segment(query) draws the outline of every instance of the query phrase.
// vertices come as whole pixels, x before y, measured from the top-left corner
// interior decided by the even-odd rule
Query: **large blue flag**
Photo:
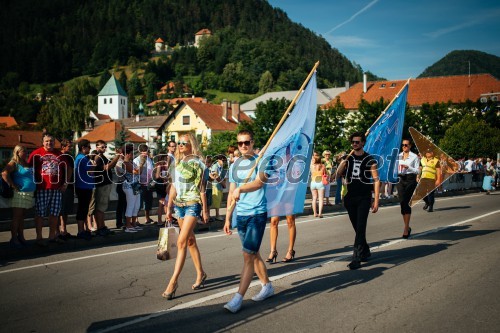
[[[305,198],[308,182],[314,140],[317,104],[317,92],[316,73],[314,73],[290,115],[283,124],[269,145],[262,158],[262,163],[267,163],[266,171],[269,175],[269,181],[266,187],[266,193],[268,212],[268,216],[285,216],[303,212]]]
[[[408,83],[387,110],[384,115],[374,123],[370,129],[364,148],[364,150],[375,156],[379,164],[378,168],[380,181],[395,183],[398,181],[397,174],[397,162],[403,129],[408,88]]]

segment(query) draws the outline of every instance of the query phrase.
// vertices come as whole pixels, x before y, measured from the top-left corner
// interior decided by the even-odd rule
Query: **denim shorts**
[[[201,216],[201,204],[197,203],[196,204],[180,207],[176,206],[174,207],[177,217],[182,219],[186,216],[192,216],[196,217]]]
[[[254,215],[246,216],[237,216],[237,227],[239,236],[242,243],[243,251],[251,254],[255,254],[259,251],[260,247],[263,237],[266,226],[267,218],[267,212],[262,213]]]

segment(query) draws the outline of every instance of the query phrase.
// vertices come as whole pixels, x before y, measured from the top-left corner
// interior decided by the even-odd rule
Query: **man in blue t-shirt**
[[[75,191],[78,198],[78,205],[76,217],[78,228],[77,238],[82,239],[89,240],[91,239],[91,235],[90,231],[83,228],[86,221],[89,209],[90,202],[92,197],[92,193],[95,187],[95,180],[89,173],[94,170],[94,166],[89,157],[89,153],[91,148],[89,140],[83,139],[78,142],[78,155],[77,155],[74,163],[75,167],[74,175],[75,179]]]
[[[242,156],[233,163],[229,170],[229,179],[230,185],[228,197],[228,206],[224,228],[225,234],[232,235],[230,228],[232,214],[236,204],[238,233],[242,243],[244,263],[238,291],[230,301],[223,307],[234,314],[240,310],[243,298],[251,282],[255,271],[262,285],[261,291],[251,299],[255,301],[261,301],[273,295],[274,289],[269,279],[265,264],[260,255],[259,251],[267,221],[267,203],[265,193],[265,185],[268,176],[260,167],[254,168],[250,177],[247,181],[248,174],[257,161],[258,156],[254,151],[253,132],[246,130],[241,130],[237,136],[238,146]]]

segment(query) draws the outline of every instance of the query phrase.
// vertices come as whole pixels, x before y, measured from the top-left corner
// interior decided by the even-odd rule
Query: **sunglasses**
[[[249,140],[245,141],[238,141],[237,143],[239,147],[240,145],[240,147],[244,145],[247,146],[249,146],[253,140]]]
[[[407,144],[402,144],[403,147],[408,147],[411,145]]]
[[[184,146],[190,144],[189,142],[184,141],[181,141],[177,142],[177,146],[178,144],[180,147],[180,145]]]
[[[102,148],[106,149],[108,147],[106,146],[100,146],[97,148]]]
[[[351,143],[354,144],[360,144],[361,141],[357,140],[352,140]]]

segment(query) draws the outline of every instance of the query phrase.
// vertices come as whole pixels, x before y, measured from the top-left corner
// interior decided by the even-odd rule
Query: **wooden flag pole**
[[[297,93],[285,112],[265,145],[262,149],[253,167],[250,169],[248,174],[243,183],[247,183],[262,157],[265,153],[272,140],[276,135],[279,130],[285,121],[291,110],[313,75],[320,63],[321,62],[317,61]],[[232,201],[230,207],[231,209],[235,205],[235,201]]]

